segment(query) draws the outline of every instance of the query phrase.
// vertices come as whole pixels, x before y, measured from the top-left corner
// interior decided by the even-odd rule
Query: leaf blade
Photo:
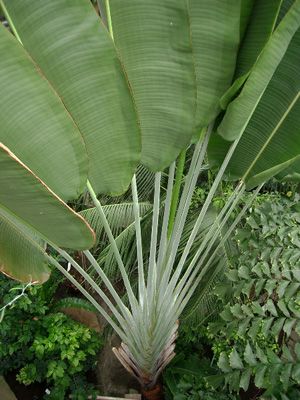
[[[44,3],[42,7],[39,1],[35,0],[26,4],[17,0],[5,1],[6,6],[24,46],[36,63],[64,104],[67,111],[72,117],[84,140],[89,160],[89,179],[97,193],[120,194],[126,190],[140,157],[140,136],[137,118],[129,88],[111,38],[95,12],[91,4],[83,0],[77,0],[71,3],[65,0],[56,0]]]
[[[16,219],[28,226],[38,233],[40,237],[45,238],[59,246],[75,249],[85,249],[91,247],[94,241],[94,235],[91,229],[84,219],[77,214],[71,209],[59,198],[12,153],[7,147],[0,143],[0,164],[1,168],[0,183],[0,211],[13,219]]]

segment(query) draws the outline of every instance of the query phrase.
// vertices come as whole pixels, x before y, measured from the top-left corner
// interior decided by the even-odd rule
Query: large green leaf
[[[279,13],[277,21],[277,24],[279,24],[290,8],[296,0],[283,0],[282,3]]]
[[[300,73],[299,69],[300,61],[300,1],[297,1],[283,20],[260,58],[262,62],[256,64],[260,66],[254,69],[244,89],[231,108],[221,125],[220,132],[227,138],[234,138],[238,133],[242,134],[237,147],[226,172],[234,179],[240,178],[247,182],[249,187],[260,183],[288,167],[292,168],[295,161],[299,162],[300,150]],[[211,157],[220,161],[222,157],[222,145],[225,153],[229,143],[218,139],[212,147]],[[284,53],[275,70],[271,62],[281,51],[285,46]],[[262,92],[255,103],[253,95],[258,89],[254,87],[257,82]],[[270,79],[263,88],[264,77],[269,75],[273,72]],[[263,78],[258,76],[259,70],[263,74]],[[286,42],[283,48],[281,43]],[[229,125],[231,120],[231,130]],[[235,108],[239,105],[240,109]]]
[[[221,99],[221,106],[224,110],[241,88],[248,77],[251,70],[256,61],[270,37],[274,29],[282,1],[283,0],[265,0],[263,1],[257,0],[252,4],[251,13],[246,30],[243,40],[239,49],[236,66],[235,75],[235,80],[231,87],[227,91]],[[241,3],[247,5],[246,9],[249,13],[249,4],[245,1]],[[241,19],[246,17],[242,15]]]
[[[74,249],[86,249],[91,247],[94,242],[94,236],[93,232],[85,220],[71,209],[59,198],[11,152],[0,142],[0,214],[17,227],[16,221],[27,226],[35,232],[38,236],[51,242],[59,246]]]
[[[20,0],[3,0],[15,28],[25,48],[60,98],[84,139],[89,160],[89,178],[95,191],[106,193],[120,193],[126,189],[140,157],[140,135],[130,90],[112,41],[90,2],[86,0],[53,0],[45,2],[34,0],[27,2]]]
[[[233,140],[242,135],[259,102],[286,52],[300,25],[300,0],[297,0],[291,8],[274,33],[272,38],[265,47],[253,69],[253,70],[240,95],[229,106],[225,116],[219,128],[219,134],[227,140]]]
[[[250,19],[255,0],[241,0],[241,4],[240,21],[240,36],[242,40],[244,36]]]
[[[48,264],[43,243],[28,228],[14,220],[12,224],[12,217],[7,215],[5,217],[2,211],[0,218],[0,271],[13,278],[23,282],[36,282],[43,283],[50,277],[50,271],[47,265]]]
[[[142,137],[142,163],[153,170],[162,170],[174,160],[182,149],[188,145],[194,133],[194,120],[196,104],[195,76],[191,43],[189,20],[185,0],[151,0],[115,0],[110,2],[113,29],[115,42],[132,88],[137,110],[141,125]]]
[[[197,91],[197,110],[196,123],[198,129],[207,126],[216,116],[220,110],[219,101],[221,97],[231,84],[236,64],[236,58],[240,37],[240,6],[239,1],[233,0],[189,0],[189,15],[191,27],[191,39],[195,64]]]
[[[110,3],[114,37],[132,87],[141,125],[142,135],[142,162],[152,170],[160,170],[168,166],[191,140],[193,133],[199,133],[200,128],[209,124],[219,112],[219,99],[229,86],[233,76],[240,35],[240,3],[234,0],[227,1],[215,0],[209,2],[202,0],[155,1],[115,0]],[[194,123],[195,106],[196,108],[196,119]]]
[[[237,61],[237,66],[235,76],[239,77],[248,72],[255,63],[264,46],[269,39],[273,31],[282,0],[256,0],[253,7],[251,15],[243,41],[239,50]]]
[[[32,61],[30,57],[12,35],[0,23],[0,85],[2,94],[0,104],[0,141],[7,146],[20,158],[53,190],[61,197],[66,200],[78,197],[86,183],[87,175],[87,158],[84,143],[74,123],[66,111],[61,99],[55,94],[46,80],[41,76],[39,71]]]

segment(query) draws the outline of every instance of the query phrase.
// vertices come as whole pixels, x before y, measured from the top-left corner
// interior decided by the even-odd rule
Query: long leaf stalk
[[[50,264],[54,266],[72,283],[97,310],[106,320],[112,327],[122,340],[126,341],[127,337],[125,333],[115,322],[105,310],[98,303],[90,293],[71,275],[60,263],[51,256],[47,255],[48,260]]]
[[[193,259],[182,278],[178,291],[180,291],[185,283],[186,278],[192,270],[203,250],[205,249],[205,254],[208,254],[211,248],[215,243],[232,213],[235,208],[243,195],[245,190],[245,185],[241,182],[237,187],[223,207],[221,211],[208,231],[205,236],[199,248],[193,258]],[[187,258],[187,254],[183,254],[181,258],[170,282],[171,289],[173,288],[179,278]]]
[[[124,317],[131,318],[131,314],[129,310],[124,304],[119,296],[108,278],[93,256],[89,251],[84,251],[84,253],[90,262],[92,266],[98,274],[113,298],[120,309],[121,310]]]
[[[0,5],[2,9],[6,19],[9,25],[9,26],[17,40],[22,44],[21,38],[20,37],[13,22],[7,9],[3,1],[4,0],[0,0]]]
[[[173,230],[175,219],[178,203],[183,176],[186,157],[186,150],[185,150],[180,153],[177,166],[174,187],[172,193],[172,197],[170,211],[168,229],[168,237],[169,239]]]
[[[166,266],[163,266],[164,269],[159,290],[163,292],[172,270],[173,265],[184,227],[184,224],[186,220],[193,192],[197,182],[198,177],[202,167],[207,148],[208,143],[212,128],[211,126],[204,137],[204,139],[199,141],[196,146],[192,159],[188,174],[186,178],[185,183],[179,204],[171,237],[170,238],[166,258],[167,259]]]
[[[124,318],[115,307],[112,303],[111,301],[103,291],[80,265],[65,251],[53,245],[53,248],[66,260],[73,266],[76,270],[88,283],[91,287],[101,298],[105,303],[116,318],[120,324],[124,326],[124,325],[126,321]]]
[[[211,123],[208,128],[203,130],[204,134],[200,138],[195,147],[190,165],[188,173],[185,179],[185,183],[183,189],[176,215],[175,222],[172,234],[174,236],[175,232],[177,232],[178,226],[182,220],[187,214],[192,196],[200,173],[203,165],[203,161],[206,153],[208,144],[212,131],[214,123]]]
[[[231,225],[222,238],[211,255],[209,259],[202,268],[200,274],[198,274],[200,269],[203,265],[201,261],[199,262],[197,267],[194,272],[194,273],[186,283],[178,299],[178,302],[180,305],[177,315],[180,315],[206,272],[217,254],[219,250],[230,236],[241,220],[246,212],[249,208],[253,202],[253,201],[261,189],[264,184],[261,184],[253,193]]]
[[[211,187],[194,226],[184,250],[179,267],[181,270],[183,266],[189,253],[203,221],[205,216],[214,196],[223,176],[229,162],[239,140],[236,140],[231,146],[225,158]],[[178,226],[179,233],[177,237],[175,235],[172,251],[165,273],[162,280],[161,287],[161,293],[164,293],[160,299],[162,303],[169,291],[167,289],[167,283],[170,277],[173,267],[176,256],[182,233],[186,217],[190,205],[191,197],[188,192],[186,197],[190,197],[189,202],[185,204],[187,209],[183,218]],[[202,165],[205,155],[204,153],[198,162]],[[193,189],[194,191],[194,185],[192,185]],[[199,164],[198,166],[200,171]]]
[[[106,13],[107,21],[109,32],[112,38],[112,40],[114,40],[114,36],[113,32],[112,21],[110,7],[109,0],[105,0]]]
[[[134,208],[136,238],[137,257],[138,263],[138,289],[140,306],[143,307],[144,303],[143,299],[146,291],[145,282],[144,272],[143,257],[142,238],[141,229],[140,206],[139,208],[138,193],[136,179],[136,175],[134,174],[131,185],[132,189],[132,193]]]
[[[160,236],[159,231],[161,173],[155,173],[155,183],[150,252],[148,263],[144,262],[138,191],[135,175],[132,180],[132,191],[138,267],[138,299],[134,294],[116,241],[111,230],[102,206],[89,182],[88,189],[100,218],[119,268],[129,300],[130,307],[128,308],[118,294],[97,261],[88,250],[84,253],[110,294],[112,301],[84,270],[63,250],[55,248],[84,277],[91,287],[102,299],[110,311],[105,311],[79,283],[78,289],[91,301],[117,332],[123,342],[120,348],[113,350],[117,357],[132,375],[140,382],[143,387],[150,388],[154,385],[161,371],[173,357],[178,327],[178,318],[203,277],[208,270],[224,243],[235,228],[247,208],[246,205],[221,239],[219,238],[223,230],[245,190],[245,185],[240,182],[212,224],[208,229],[197,250],[187,265],[194,242],[198,237],[199,231],[237,144],[237,141],[233,143],[212,185],[194,226],[187,240],[178,263],[174,268],[192,197],[199,174],[202,170],[208,142],[212,130],[211,126],[196,146],[189,171],[186,178],[177,210],[171,235],[168,240],[168,230],[171,212],[172,196],[174,189],[175,162],[170,168]],[[76,281],[61,265],[60,270],[72,281]]]
[[[164,213],[162,225],[160,242],[157,262],[158,268],[158,278],[160,281],[163,271],[163,263],[165,258],[168,242],[168,233],[169,221],[171,206],[173,189],[173,185],[175,172],[175,162],[173,162],[169,169],[168,181],[166,198],[164,208]]]
[[[230,227],[226,231],[226,235],[216,244],[216,240],[230,217],[232,212],[235,208],[244,193],[245,187],[242,181],[237,187],[226,203],[205,237],[182,278],[174,290],[174,283],[173,281],[171,296],[173,300],[174,309],[180,307],[185,296],[188,292],[190,298],[196,289],[204,275],[214,260],[219,250],[224,244],[240,220],[251,204],[261,187],[261,185],[255,192],[251,199],[243,208]],[[186,301],[180,309],[180,312],[176,311],[170,320],[169,325],[173,323],[179,316],[185,307],[187,303]],[[216,245],[214,252],[213,252],[208,261],[205,261],[214,245]],[[226,209],[226,214],[221,222],[221,217]],[[197,276],[197,283],[191,287],[192,284]],[[199,257],[205,248],[205,252],[199,261]],[[164,324],[168,324],[168,320],[164,319]],[[210,236],[213,231],[213,237]],[[230,207],[227,206],[231,203]]]
[[[100,218],[103,225],[106,233],[115,255],[116,260],[118,264],[120,271],[126,290],[132,310],[136,310],[137,306],[137,300],[133,292],[126,270],[119,251],[118,247],[112,233],[108,222],[104,212],[102,206],[95,193],[90,183],[91,182],[87,182],[87,186],[92,199],[95,206],[99,213]]]
[[[222,179],[228,164],[235,149],[237,145],[238,141],[237,139],[231,146],[221,166],[211,187],[197,219],[188,241],[185,247],[182,257],[185,262],[187,256],[192,246],[201,225],[209,207],[217,190]]]
[[[157,326],[157,331],[163,327],[168,323],[167,319],[165,318],[165,314],[167,311],[163,305],[166,304],[170,305],[175,303],[188,278],[194,269],[194,267],[203,251],[205,249],[205,256],[209,253],[212,247],[216,242],[225,224],[230,217],[232,212],[243,195],[245,189],[243,184],[239,184],[226,203],[212,225],[211,226],[203,239],[199,248],[193,258],[191,262],[177,286],[176,285],[184,265],[179,264],[182,260],[180,260],[178,265],[174,272],[170,281],[167,286],[165,295],[163,297],[161,304],[161,312]]]
[[[133,350],[133,353],[135,353],[135,348],[139,347],[143,347],[142,342],[142,337],[136,334],[137,330],[135,321],[133,317],[130,312],[126,309],[125,304],[121,305],[121,310],[126,310],[122,316],[111,301],[103,291],[88,274],[68,253],[52,244],[51,245],[54,249],[73,266],[76,271],[88,282],[91,287],[101,298],[109,309],[111,313],[116,319],[121,327],[127,332],[127,341],[130,341],[131,346]]]
[[[153,215],[152,224],[151,241],[150,250],[148,271],[147,284],[147,292],[149,309],[151,310],[155,297],[157,278],[157,267],[156,254],[157,250],[158,230],[158,224],[160,208],[160,192],[161,172],[155,174],[155,187],[154,196]],[[152,314],[148,316],[152,319]]]

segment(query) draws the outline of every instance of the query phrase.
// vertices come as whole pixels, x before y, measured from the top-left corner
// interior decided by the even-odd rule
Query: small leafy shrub
[[[163,375],[166,391],[166,400],[237,400],[236,396],[226,391],[219,393],[210,385],[206,381],[206,376],[211,376],[217,373],[217,366],[210,361],[212,355],[211,348],[211,343],[207,336],[207,329],[202,325],[194,327],[188,324],[180,324],[179,336],[176,342],[176,356],[173,361],[166,370]]]
[[[219,393],[207,384],[205,377],[216,372],[215,368],[210,365],[210,360],[206,358],[200,357],[200,355],[194,354],[190,356],[183,355],[185,353],[181,353],[176,357],[175,362],[170,364],[170,365],[164,374],[164,380],[167,392],[166,395],[166,400],[237,400],[235,395],[227,393]]]
[[[207,196],[210,189],[211,184],[207,181],[203,181],[200,186],[198,186],[195,188],[191,202],[190,210],[193,211],[199,210],[202,206]],[[234,189],[232,183],[223,182],[221,187],[218,193],[214,197],[212,203],[217,209],[222,208],[228,198],[232,193]]]
[[[48,393],[45,398],[55,400],[60,400],[68,394],[72,394],[73,399],[86,399],[87,393],[92,394],[94,390],[86,379],[86,372],[96,364],[96,355],[101,345],[101,339],[97,333],[74,321],[61,312],[53,311],[55,307],[53,296],[59,282],[54,275],[44,286],[32,286],[27,289],[27,294],[19,299],[11,308],[7,309],[0,326],[0,375],[16,370],[16,379],[25,385],[29,385],[35,382],[42,382],[47,385]],[[19,287],[12,281],[0,275],[0,296],[3,304],[7,304],[14,296]]]
[[[267,195],[267,201],[259,201],[252,207],[243,227],[238,230],[236,237],[240,253],[227,275],[232,284],[231,288],[233,297],[232,301],[226,304],[225,297],[226,287],[219,287],[217,291],[225,305],[221,315],[223,321],[210,325],[210,337],[214,342],[213,350],[218,360],[218,365],[222,372],[223,382],[232,390],[237,392],[241,389],[247,391],[251,387],[261,388],[262,398],[287,400],[294,398],[293,392],[299,394],[297,387],[300,383],[300,275],[300,212],[299,195],[292,200],[282,197]]]

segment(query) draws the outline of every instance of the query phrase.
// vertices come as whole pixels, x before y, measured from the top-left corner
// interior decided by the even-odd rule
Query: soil
[[[7,382],[11,389],[14,393],[18,400],[38,400],[42,399],[45,393],[46,387],[46,383],[37,383],[27,386],[24,385],[20,383],[16,380],[16,372],[11,372],[5,375],[5,377],[6,382]]]

